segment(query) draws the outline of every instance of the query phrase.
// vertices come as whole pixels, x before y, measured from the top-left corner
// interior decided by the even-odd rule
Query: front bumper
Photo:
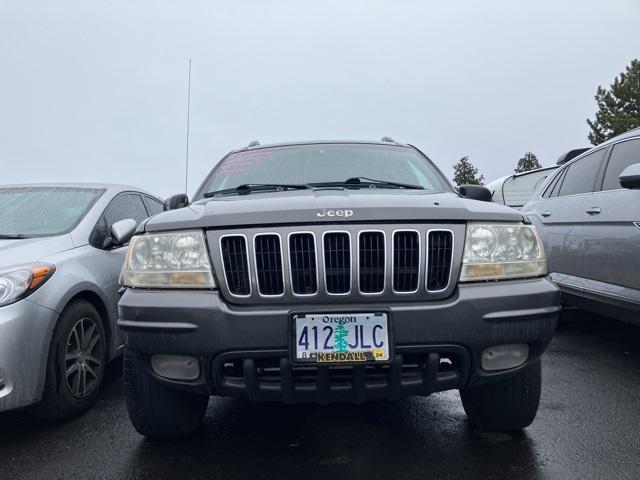
[[[555,331],[560,310],[560,291],[546,278],[460,285],[452,296],[444,300],[428,302],[366,303],[337,306],[317,305],[276,306],[235,306],[227,304],[216,292],[194,291],[163,291],[127,290],[120,301],[118,325],[125,331],[128,348],[159,382],[176,387],[204,393],[245,397],[257,401],[316,401],[322,403],[337,401],[359,401],[378,398],[398,398],[409,395],[425,395],[437,391],[474,386],[511,375],[537,359],[547,347]],[[389,316],[394,347],[392,361],[386,365],[297,367],[291,363],[289,351],[291,318],[294,313],[331,312],[341,313],[347,311],[386,311]],[[155,375],[149,366],[151,354],[189,355],[200,359],[201,377],[193,382],[172,381]],[[485,372],[479,366],[480,353],[490,346],[526,342],[530,348],[530,357],[524,365],[507,371]]]
[[[44,383],[44,376],[52,327],[55,323],[58,313],[25,299],[13,304],[0,308],[0,411],[23,407],[36,402],[40,399]]]

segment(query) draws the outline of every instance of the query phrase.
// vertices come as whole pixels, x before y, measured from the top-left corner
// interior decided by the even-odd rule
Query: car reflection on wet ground
[[[468,426],[457,392],[446,392],[426,398],[411,398],[398,403],[375,403],[360,405],[256,405],[233,399],[212,399],[203,428],[187,440],[149,441],[138,435],[129,422],[122,393],[119,361],[109,367],[104,390],[95,408],[82,417],[66,423],[42,423],[19,411],[0,414],[0,479],[74,479],[203,478],[348,478],[352,479],[443,478],[512,478],[527,479],[550,478],[640,478],[640,328],[610,320],[588,318],[580,312],[574,312],[564,321],[543,360],[543,392],[538,418],[524,433],[514,434],[474,431]]]

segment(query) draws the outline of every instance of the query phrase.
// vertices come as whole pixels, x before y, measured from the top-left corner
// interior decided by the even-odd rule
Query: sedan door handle
[[[598,207],[593,207],[589,209],[585,212],[591,215],[597,214],[601,213],[601,209]]]
[[[551,212],[550,211],[546,211],[539,214],[543,217],[547,217],[551,216]]]

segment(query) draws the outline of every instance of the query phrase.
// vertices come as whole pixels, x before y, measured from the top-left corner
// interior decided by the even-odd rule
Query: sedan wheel
[[[67,385],[71,394],[78,399],[86,398],[97,387],[99,380],[99,373],[102,369],[103,359],[101,333],[95,319],[86,317],[77,321],[70,333],[66,342],[65,359],[65,374]]]
[[[47,365],[44,393],[39,403],[29,408],[31,414],[41,418],[56,419],[71,418],[88,410],[96,400],[100,389],[108,356],[105,331],[99,313],[92,304],[84,300],[75,300],[66,307],[57,322],[51,343]]]

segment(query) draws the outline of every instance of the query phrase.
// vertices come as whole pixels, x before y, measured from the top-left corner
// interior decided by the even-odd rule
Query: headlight
[[[123,270],[121,282],[124,286],[148,288],[215,288],[215,283],[203,233],[198,230],[151,234],[147,234],[135,236],[131,239]]]
[[[29,295],[39,287],[52,275],[55,270],[53,265],[41,263],[33,263],[35,264],[21,265],[2,270],[0,270],[0,307],[13,303]]]
[[[547,264],[542,243],[540,241],[534,226],[521,224],[487,224],[469,223],[467,227],[462,269],[460,281],[496,280],[542,276],[547,274]]]

